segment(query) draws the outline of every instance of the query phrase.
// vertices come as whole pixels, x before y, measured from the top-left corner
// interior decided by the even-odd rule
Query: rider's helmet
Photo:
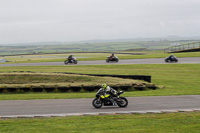
[[[112,56],[114,56],[114,53],[112,53]]]
[[[102,89],[105,90],[107,86],[105,83],[101,85]]]
[[[173,56],[173,54],[170,55]]]

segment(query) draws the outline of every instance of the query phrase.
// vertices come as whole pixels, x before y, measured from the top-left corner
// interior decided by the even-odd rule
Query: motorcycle
[[[124,97],[119,97],[121,93],[122,95],[123,91],[119,91],[117,94],[117,96],[113,96],[112,94],[107,98],[103,98],[104,96],[101,92],[97,92],[96,97],[92,102],[92,105],[96,108],[100,108],[104,105],[105,106],[113,106],[118,105],[120,107],[126,107],[128,104],[128,100]]]
[[[64,61],[64,64],[72,63],[77,64],[78,62],[74,56],[72,59],[73,60],[68,60],[68,57],[67,59],[66,57],[67,60]]]
[[[165,62],[170,62],[168,61],[174,62],[178,62],[177,56],[176,58],[175,56],[170,58],[168,57],[165,58]]]
[[[119,60],[117,56],[111,57],[107,56],[106,62],[109,63],[107,62],[113,61],[118,62]]]

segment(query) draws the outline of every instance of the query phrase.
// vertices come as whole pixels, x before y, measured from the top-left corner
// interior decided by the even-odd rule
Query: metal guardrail
[[[175,46],[169,47],[165,49],[164,50],[165,53],[182,52],[191,50],[195,49],[193,50],[198,49],[200,49],[200,42],[195,42],[191,43],[179,45],[177,45]]]

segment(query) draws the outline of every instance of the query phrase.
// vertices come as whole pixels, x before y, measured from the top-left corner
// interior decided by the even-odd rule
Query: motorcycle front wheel
[[[65,59],[64,64],[68,64],[68,60],[66,60]]]
[[[121,100],[117,101],[117,105],[120,107],[126,107],[128,104],[128,100],[124,97],[120,97],[119,99]]]
[[[96,108],[101,108],[103,104],[102,101],[96,98],[92,101],[92,105]]]

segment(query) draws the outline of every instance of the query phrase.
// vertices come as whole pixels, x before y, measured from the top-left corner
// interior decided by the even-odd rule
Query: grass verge
[[[191,113],[181,113],[159,114],[149,114],[127,115],[117,115],[95,116],[86,116],[82,117],[78,116],[67,117],[53,118],[47,118],[25,119],[6,119],[0,120],[0,132],[3,133],[19,132],[28,133],[35,133],[46,132],[50,133],[77,132],[90,133],[90,132],[94,133],[98,132],[108,132],[112,133],[116,132],[137,133],[155,132],[156,133],[167,133],[171,132],[182,133],[199,133],[200,125],[200,112],[193,112]]]

